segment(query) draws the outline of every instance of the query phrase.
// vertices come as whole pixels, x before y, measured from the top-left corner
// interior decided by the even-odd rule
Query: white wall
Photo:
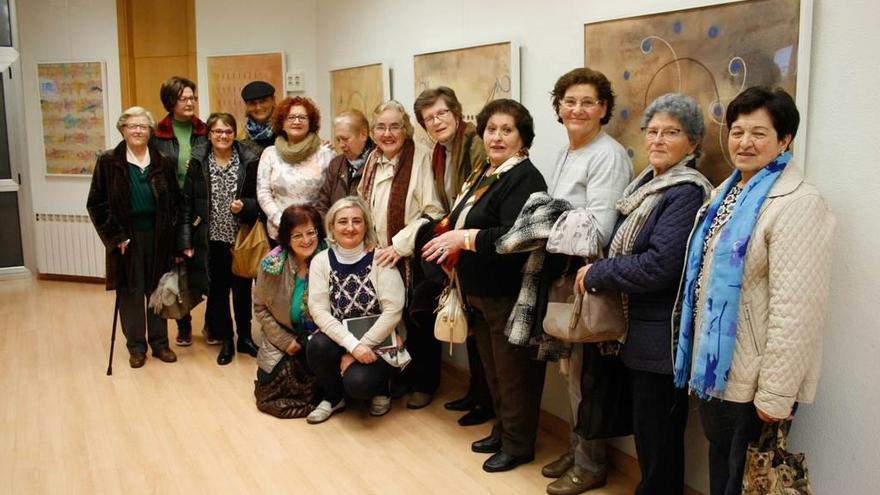
[[[880,190],[875,163],[880,152],[873,112],[880,108],[880,75],[873,49],[880,44],[876,23],[880,10],[875,0],[815,0],[813,29],[809,124],[807,138],[807,175],[826,195],[838,218],[832,290],[825,343],[824,370],[817,404],[802,407],[792,434],[792,449],[807,452],[816,493],[853,494],[877,492],[880,425],[874,413],[880,404],[880,366],[875,365],[880,347],[880,325],[875,314],[880,266],[874,257],[880,248],[880,213],[869,194]],[[412,56],[417,53],[511,39],[522,45],[522,101],[533,113],[538,131],[532,156],[539,167],[549,167],[554,151],[567,142],[562,127],[555,122],[548,94],[557,76],[582,63],[583,22],[705,5],[701,0],[634,0],[629,2],[488,0],[481,2],[449,0],[440,5],[402,0],[326,0],[268,1],[242,12],[241,3],[233,0],[197,0],[197,33],[199,80],[206,80],[204,56],[219,53],[241,53],[284,49],[289,70],[306,70],[307,94],[316,97],[327,122],[330,109],[328,69],[382,61],[392,66],[395,97],[410,108],[413,100]],[[115,0],[17,0],[22,61],[27,160],[34,211],[83,213],[88,180],[44,177],[36,71],[36,61],[102,59],[107,62],[109,122],[116,122],[120,109]],[[695,412],[689,421],[688,484],[705,489],[705,449]],[[549,370],[545,406],[560,416],[566,415],[561,381]],[[118,136],[109,134],[108,147]]]
[[[807,452],[816,493],[876,493],[880,452],[876,445],[880,432],[875,412],[880,403],[880,366],[874,365],[880,346],[880,328],[874,315],[880,270],[875,254],[880,246],[880,213],[867,194],[880,190],[875,162],[880,154],[880,140],[873,136],[877,128],[873,113],[880,109],[880,79],[874,52],[880,44],[876,21],[880,16],[878,3],[871,0],[815,0],[807,144],[807,175],[825,194],[839,218],[831,302],[825,342],[824,373],[817,404],[802,406],[791,437],[792,449]],[[535,117],[537,135],[532,152],[534,162],[543,169],[551,165],[554,151],[567,142],[562,127],[555,122],[548,95],[557,76],[583,63],[583,23],[596,20],[692,7],[709,3],[697,0],[569,1],[542,2],[506,0],[428,2],[327,0],[318,5],[318,70],[322,78],[317,98],[325,112],[330,108],[328,69],[384,61],[393,69],[394,97],[410,109],[413,102],[413,54],[504,40],[516,41],[521,45],[522,101]],[[698,413],[691,411],[688,433],[688,483],[698,489],[706,489],[705,442],[701,436]],[[548,370],[548,387],[544,407],[564,417],[563,391],[554,370]]]

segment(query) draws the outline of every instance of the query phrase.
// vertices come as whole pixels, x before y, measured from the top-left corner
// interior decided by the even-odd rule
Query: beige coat
[[[809,403],[814,401],[821,366],[822,340],[830,280],[832,234],[835,222],[828,206],[817,189],[804,181],[803,171],[792,162],[772,187],[761,209],[746,253],[739,309],[736,342],[727,387],[723,394],[723,400],[741,403],[754,402],[757,407],[774,418],[788,417],[795,401]],[[707,288],[715,244],[719,236],[715,235],[704,258],[706,262],[701,275],[702,286]],[[694,328],[700,328],[700,315],[698,311]],[[698,348],[700,335],[696,335],[694,349]],[[696,307],[705,307],[702,297]]]
[[[295,283],[296,267],[294,256],[289,255],[284,267],[279,275],[270,275],[259,269],[253,296],[254,315],[261,326],[264,336],[257,357],[257,365],[267,373],[272,371],[277,364],[284,356],[287,348],[296,338],[293,332],[290,318],[291,308],[291,301]]]

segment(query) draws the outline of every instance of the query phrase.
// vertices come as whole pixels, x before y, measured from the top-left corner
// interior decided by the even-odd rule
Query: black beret
[[[244,101],[248,101],[255,100],[275,95],[275,88],[270,84],[264,81],[252,81],[244,86],[241,92],[241,96]]]

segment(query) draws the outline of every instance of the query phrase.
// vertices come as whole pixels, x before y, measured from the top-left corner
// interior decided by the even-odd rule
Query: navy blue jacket
[[[621,357],[625,365],[632,369],[663,374],[672,374],[673,362],[671,316],[684,263],[686,246],[696,215],[704,200],[702,189],[693,184],[681,184],[667,189],[659,203],[651,213],[636,238],[631,255],[597,260],[586,274],[585,285],[587,289],[616,289],[629,294],[629,326],[627,340],[621,351]]]

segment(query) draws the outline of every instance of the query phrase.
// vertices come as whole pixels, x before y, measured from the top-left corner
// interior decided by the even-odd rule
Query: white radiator
[[[42,274],[62,275],[103,278],[105,274],[105,249],[88,216],[84,215],[36,213],[36,241],[38,272]]]

